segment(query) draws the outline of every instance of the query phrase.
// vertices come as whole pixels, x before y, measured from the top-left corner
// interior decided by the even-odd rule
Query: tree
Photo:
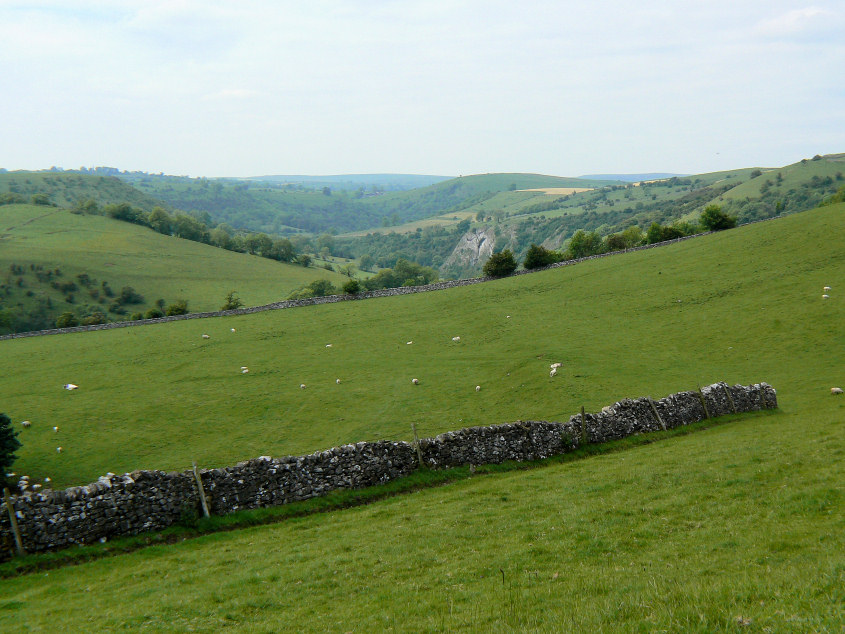
[[[508,248],[500,252],[492,254],[488,261],[484,264],[483,269],[484,274],[491,277],[503,277],[509,275],[514,272],[517,267],[517,263],[512,252]]]
[[[374,259],[371,255],[367,254],[362,254],[359,259],[359,265],[361,270],[365,270],[370,271],[374,263]]]
[[[306,268],[311,264],[312,259],[309,255],[302,253],[297,259],[297,263]]]
[[[226,296],[224,304],[221,308],[221,310],[234,310],[239,308],[243,306],[243,302],[238,296],[236,290],[231,290]]]
[[[14,452],[22,446],[17,437],[17,432],[13,429],[11,419],[5,414],[0,412],[0,480],[5,480],[5,475],[10,469],[17,457]]]
[[[361,289],[360,284],[358,281],[359,280],[351,279],[344,284],[342,289],[345,294],[353,295],[359,293]]]
[[[602,248],[602,240],[599,234],[595,231],[589,232],[580,229],[571,237],[568,247],[568,254],[571,259],[575,259],[597,254],[601,252]]]
[[[159,206],[154,206],[147,218],[147,223],[152,229],[161,234],[170,235],[173,227],[173,220],[166,210]]]
[[[729,216],[721,210],[719,205],[712,204],[705,207],[701,217],[701,224],[706,230],[713,231],[717,231],[736,227],[736,218]]]
[[[560,261],[560,255],[543,247],[532,243],[526,253],[524,264],[525,269],[534,269],[546,266]]]
[[[56,328],[65,328],[77,326],[79,322],[78,321],[76,316],[71,312],[64,312],[57,318],[56,323]]]
[[[175,302],[168,306],[165,312],[167,316],[179,315],[183,315],[188,313],[188,305],[187,300],[181,299],[177,299]]]

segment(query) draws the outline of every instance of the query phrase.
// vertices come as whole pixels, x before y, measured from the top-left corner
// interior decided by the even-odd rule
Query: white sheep
[[[338,386],[341,382],[342,381],[338,378],[337,380],[336,378],[336,384],[338,384]]]
[[[53,430],[56,434],[57,432],[58,434],[59,428],[58,426],[54,426],[53,429]]]
[[[412,345],[413,343],[413,341],[408,341],[407,340],[406,345]]]
[[[829,295],[825,294],[823,294],[822,297],[822,299],[829,299]]]
[[[303,383],[304,384],[300,384],[300,388],[302,389],[306,389],[306,385]]]
[[[43,481],[46,484],[50,484],[52,481],[50,477],[45,477]]]
[[[327,348],[331,348],[332,346],[332,344],[326,344],[325,348],[326,347]]]
[[[230,330],[232,333],[236,332],[236,329],[235,328],[231,328]]]
[[[60,446],[56,448],[57,453],[61,453],[62,451],[62,447]]]
[[[70,383],[63,385],[63,387],[67,390],[73,390],[78,389],[78,386],[74,384]]]
[[[558,362],[557,363],[553,363],[550,365],[550,369],[556,369],[562,367],[562,363]]]
[[[452,341],[455,342],[459,342],[461,338],[459,337],[461,336],[454,336],[456,337],[452,337]]]
[[[241,369],[242,374],[246,374],[249,373],[249,369],[245,367]]]
[[[41,486],[43,485],[35,483],[37,484],[32,484],[31,487],[33,490],[37,490],[43,487]]]
[[[553,377],[555,376],[557,372],[557,368],[552,368],[549,375],[551,376],[549,377]]]
[[[22,427],[27,428],[31,426],[31,422],[29,420],[25,420],[21,422]]]
[[[411,384],[417,385],[419,384],[419,380],[417,378],[413,378],[411,382],[413,383]]]
[[[507,315],[506,318],[509,319],[512,317],[509,315]]]
[[[843,389],[838,387],[832,387],[831,390],[831,394],[834,395],[838,395],[843,393]]]
[[[831,289],[831,287],[829,286],[824,286],[823,289],[824,292],[829,292]]]
[[[479,386],[478,384],[475,388],[476,393],[477,392],[480,392],[481,388],[480,384]]]
[[[203,334],[201,335],[202,339],[209,339],[210,337],[211,336],[207,334]]]

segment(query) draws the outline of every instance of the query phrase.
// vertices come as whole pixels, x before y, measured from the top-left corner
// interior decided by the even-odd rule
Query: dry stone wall
[[[597,443],[662,429],[669,429],[725,414],[777,408],[776,391],[766,382],[747,386],[716,383],[697,391],[679,392],[653,402],[650,398],[624,399],[596,413],[574,415],[566,422],[531,421],[457,430],[418,441],[422,463],[429,468],[536,460],[574,450],[584,442]],[[46,551],[123,536],[164,529],[200,511],[199,489],[193,472],[138,471],[121,475],[109,473],[89,485],[13,496],[11,502],[26,551],[30,552]],[[377,441],[346,445],[303,456],[262,457],[225,468],[198,471],[211,513],[221,515],[240,510],[285,504],[320,496],[336,490],[367,487],[405,476],[420,468],[417,447],[407,442]],[[9,558],[14,551],[14,540],[6,503],[0,504],[0,558]]]

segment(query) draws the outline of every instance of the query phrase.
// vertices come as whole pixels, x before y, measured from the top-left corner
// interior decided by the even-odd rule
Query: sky
[[[544,1],[452,0],[244,1],[155,0],[0,0],[0,167],[12,170],[103,166],[190,176],[248,176],[278,174],[414,173],[450,176],[492,172],[530,172],[568,176],[597,173],[698,173],[752,166],[777,167],[819,154],[845,152],[845,4],[840,0],[789,1],[775,0],[637,0]]]

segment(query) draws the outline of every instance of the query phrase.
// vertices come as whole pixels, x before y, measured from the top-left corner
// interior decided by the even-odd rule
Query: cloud
[[[766,19],[758,22],[754,29],[757,34],[769,37],[779,37],[799,35],[825,27],[826,18],[834,15],[830,11],[816,7],[807,7],[805,8],[792,10],[772,18]]]

